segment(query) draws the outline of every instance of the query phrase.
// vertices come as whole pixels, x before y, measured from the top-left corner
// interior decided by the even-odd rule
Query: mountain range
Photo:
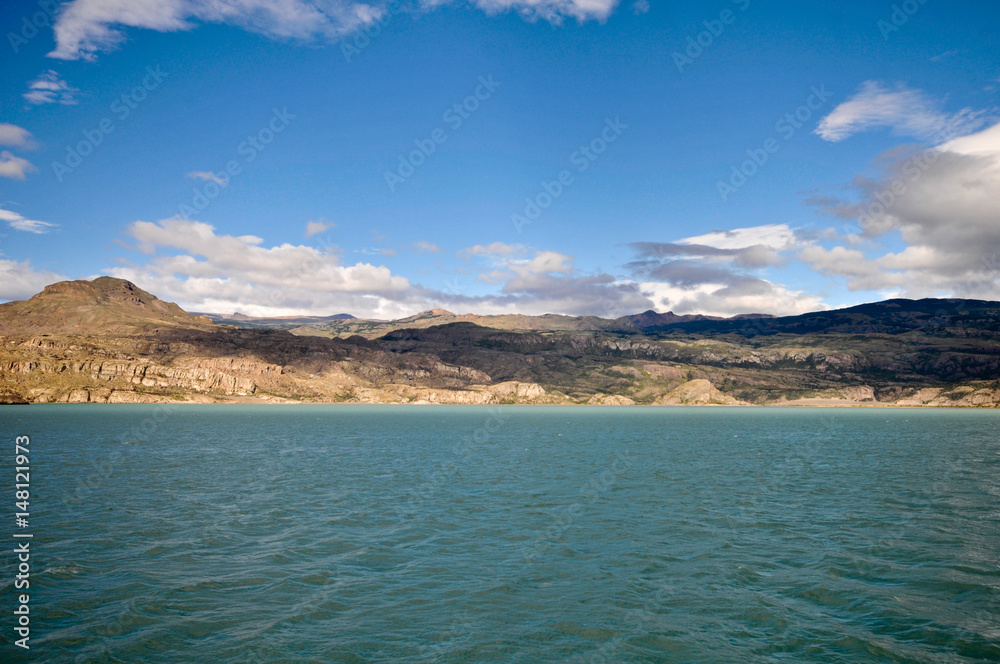
[[[347,315],[258,318],[242,315],[192,314],[119,278],[54,283],[28,300],[0,304],[0,403],[73,402],[120,403],[266,401],[284,403],[405,403],[669,405],[877,405],[993,407],[1000,405],[1000,302],[956,299],[894,300],[786,317],[751,314],[726,319],[649,311],[613,319],[595,317],[455,314],[438,308],[396,321],[361,320]]]

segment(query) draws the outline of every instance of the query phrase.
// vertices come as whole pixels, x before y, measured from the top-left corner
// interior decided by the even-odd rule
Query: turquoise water
[[[6,407],[1,409],[5,550],[14,550],[13,437],[31,435],[31,653],[13,647],[14,555],[2,557],[0,661],[65,662],[930,662],[1000,661],[1000,411],[854,409],[254,406],[81,406]]]

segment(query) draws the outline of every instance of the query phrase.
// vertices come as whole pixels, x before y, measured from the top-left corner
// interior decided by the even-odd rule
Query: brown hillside
[[[159,330],[177,328],[206,330],[216,328],[208,318],[189,314],[174,303],[166,302],[124,280],[110,277],[101,277],[91,281],[69,281],[52,284],[28,300],[0,304],[0,334],[50,333],[85,333],[89,335],[105,335],[154,333]]]

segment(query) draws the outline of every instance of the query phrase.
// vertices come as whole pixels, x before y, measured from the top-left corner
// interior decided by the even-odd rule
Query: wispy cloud
[[[839,105],[828,115],[822,119],[814,132],[827,141],[838,142],[865,130],[880,128],[888,128],[898,135],[926,140],[942,141],[949,137],[967,134],[983,126],[985,122],[984,112],[966,108],[954,113],[949,113],[942,110],[939,103],[922,91],[913,89],[900,84],[890,89],[878,81],[866,81],[855,95]]]
[[[98,52],[110,50],[125,40],[124,28],[141,28],[164,32],[191,30],[200,22],[232,24],[277,39],[295,39],[306,40],[318,37],[336,38],[378,19],[384,11],[372,5],[348,0],[313,1],[309,0],[242,0],[238,2],[217,2],[213,0],[150,0],[123,3],[119,0],[74,0],[62,6],[54,28],[57,47],[48,56],[68,60],[83,59],[94,60]]]
[[[382,18],[387,13],[386,0],[367,3],[354,0],[241,0],[237,2],[219,2],[215,0],[144,0],[132,2],[117,0],[73,0],[62,6],[54,27],[56,47],[48,56],[64,60],[95,59],[99,52],[111,50],[125,40],[124,28],[141,28],[164,32],[192,30],[200,23],[220,23],[231,24],[275,39],[336,40]],[[557,23],[567,16],[582,21],[590,19],[604,20],[614,9],[619,0],[472,0],[473,4],[488,13],[515,11],[529,20],[542,19]],[[417,0],[416,5],[428,11],[441,5],[450,4],[449,0]]]
[[[26,179],[26,174],[38,170],[28,160],[14,155],[8,151],[0,151],[0,177],[4,177],[21,180]]]
[[[309,238],[324,232],[336,226],[336,224],[322,220],[315,220],[307,222],[306,227],[305,236]]]
[[[442,250],[435,244],[429,242],[423,241],[414,242],[412,246],[420,253],[438,253]]]
[[[39,234],[49,233],[49,229],[57,226],[57,224],[36,220],[28,219],[17,213],[12,211],[0,208],[0,221],[5,221],[12,229]]]
[[[515,244],[512,245],[497,241],[487,245],[479,244],[473,246],[459,251],[458,255],[464,259],[468,260],[477,255],[504,257],[514,255],[522,254],[527,250],[523,245]]]
[[[198,179],[214,183],[221,187],[228,185],[228,179],[219,176],[211,172],[205,171],[191,171],[186,174],[187,177],[194,179]]]
[[[76,96],[79,90],[70,86],[53,70],[48,70],[33,81],[29,83],[29,90],[21,96],[30,104],[39,105],[53,103],[59,103],[65,105],[74,105],[78,103]]]
[[[0,145],[20,148],[25,149],[34,149],[37,145],[30,132],[23,128],[12,124],[4,123],[0,123]]]

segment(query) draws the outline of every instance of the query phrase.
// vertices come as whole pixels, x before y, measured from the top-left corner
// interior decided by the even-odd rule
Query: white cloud
[[[771,224],[759,226],[720,231],[713,231],[707,234],[678,240],[678,244],[697,244],[722,249],[742,249],[755,246],[763,246],[778,251],[793,248],[798,242],[795,231],[786,224]]]
[[[379,18],[384,11],[369,4],[343,0],[183,0],[73,0],[62,7],[55,25],[56,49],[50,53],[50,57],[68,60],[83,59],[94,60],[98,52],[110,50],[126,39],[121,28],[131,27],[168,32],[194,29],[199,22],[232,24],[277,39],[337,38]]]
[[[503,257],[523,254],[527,249],[522,245],[512,245],[497,241],[487,245],[478,244],[468,248],[459,251],[458,255],[467,260],[474,256],[481,255],[489,257]]]
[[[826,308],[819,296],[792,289],[759,276],[760,269],[783,264],[791,252],[809,244],[787,224],[769,224],[759,226],[712,232],[668,243],[638,242],[629,244],[636,253],[636,260],[626,265],[660,311],[670,310],[679,314],[701,313],[706,315],[729,316],[744,313],[769,313],[779,315],[791,315]]]
[[[155,223],[136,221],[128,231],[139,250],[150,256],[141,262],[107,270],[109,274],[130,280],[158,296],[172,300],[191,311],[230,313],[234,311],[260,316],[346,313],[369,318],[398,318],[436,307],[483,313],[545,313],[623,315],[646,309],[653,304],[633,283],[619,283],[608,275],[575,275],[571,257],[554,251],[534,251],[529,258],[510,258],[502,273],[499,293],[473,296],[429,290],[391,273],[388,268],[364,263],[342,265],[339,255],[306,246],[285,244],[266,248],[261,237],[220,235],[208,224],[174,218]]]
[[[837,246],[827,249],[814,247],[803,250],[801,258],[823,273],[845,278],[851,290],[876,290],[893,289],[905,297],[949,296],[1000,299],[1000,207],[996,202],[1000,184],[1000,123],[980,132],[956,139],[918,155],[906,155],[889,165],[883,178],[877,181],[861,180],[859,201],[852,206],[869,240],[874,243],[887,233],[897,233],[904,246],[901,251],[879,254],[878,245],[866,253]]]
[[[308,238],[324,232],[336,226],[336,224],[321,220],[307,221],[305,235]]]
[[[429,242],[423,241],[418,241],[413,243],[413,247],[420,253],[439,253],[440,249],[437,245]]]
[[[47,271],[35,271],[27,260],[20,262],[0,258],[0,300],[18,300],[28,298],[39,292],[46,286],[66,279],[66,277]]]
[[[570,17],[582,21],[590,19],[603,20],[608,17],[618,4],[618,0],[473,0],[473,4],[489,13],[496,13],[511,10],[516,11],[528,20],[542,19],[555,23],[559,23],[563,17]]]
[[[25,129],[15,125],[6,123],[0,123],[0,145],[22,148],[23,149],[33,149],[38,146],[33,139],[31,133]]]
[[[968,133],[984,125],[983,112],[966,108],[954,113],[948,113],[940,109],[940,104],[921,91],[900,84],[891,89],[876,81],[866,81],[855,95],[839,105],[828,115],[822,119],[814,132],[827,141],[838,142],[864,130],[879,128],[888,128],[898,135],[939,142],[951,137]]]
[[[783,285],[761,279],[739,284],[704,283],[691,287],[682,287],[662,282],[643,282],[639,284],[641,290],[653,300],[657,311],[671,311],[676,314],[698,314],[727,317],[740,314],[763,313],[778,315],[797,315],[829,308],[820,296],[790,289]]]
[[[58,225],[52,223],[28,219],[15,212],[0,208],[0,221],[6,221],[12,229],[39,234],[47,233],[49,228],[53,228]]]
[[[23,180],[26,178],[26,173],[38,170],[28,160],[14,155],[8,151],[2,151],[0,154],[0,177],[6,177],[14,179]]]
[[[135,281],[154,293],[175,299],[188,309],[226,313],[236,310],[261,315],[281,315],[295,313],[331,313],[346,312],[374,316],[410,313],[407,301],[417,301],[419,294],[407,279],[392,274],[388,268],[364,263],[343,266],[337,254],[307,246],[286,244],[265,248],[261,237],[220,235],[208,224],[174,218],[155,223],[138,221],[130,226],[129,233],[141,251],[153,257],[145,264],[111,269],[110,274]],[[162,255],[159,250],[181,250],[179,254]]]
[[[108,270],[109,274],[130,280],[157,295],[177,302],[188,310],[227,313],[235,311],[258,316],[347,313],[367,318],[401,318],[436,306],[459,312],[591,315],[613,318],[653,308],[684,313],[698,312],[725,315],[754,312],[795,314],[824,307],[819,299],[758,278],[721,270],[722,280],[703,279],[695,283],[666,283],[663,279],[625,280],[606,274],[582,274],[574,266],[574,257],[560,252],[500,243],[473,246],[466,252],[487,262],[478,280],[495,286],[495,293],[476,295],[462,294],[457,286],[449,286],[448,292],[428,289],[392,273],[387,267],[361,263],[346,266],[337,253],[289,243],[268,248],[261,237],[222,235],[208,224],[175,218],[154,223],[138,221],[128,229],[139,251],[148,254],[142,261]],[[760,239],[765,235],[746,232],[743,237]]]
[[[633,4],[633,13],[637,15],[648,13],[650,6],[648,0],[636,0]]]
[[[370,4],[349,0],[73,0],[63,5],[54,27],[56,47],[48,56],[66,60],[84,59],[93,60],[99,52],[110,50],[125,40],[124,28],[141,28],[169,32],[195,29],[199,22],[231,24],[276,39],[312,40],[317,39],[335,40],[379,19],[386,13],[385,0]],[[542,19],[557,23],[564,17],[604,20],[614,9],[618,0],[469,0],[476,6],[488,13],[516,11],[529,20]],[[415,0],[423,9],[430,10],[451,2],[447,0]]]
[[[39,105],[51,103],[59,103],[65,105],[76,105],[78,102],[75,95],[80,91],[70,86],[53,70],[48,70],[29,84],[29,91],[21,96],[32,105]]]
[[[186,174],[187,177],[194,179],[200,179],[205,181],[214,183],[222,187],[226,186],[229,183],[227,178],[220,177],[211,172],[203,171],[191,171]]]

